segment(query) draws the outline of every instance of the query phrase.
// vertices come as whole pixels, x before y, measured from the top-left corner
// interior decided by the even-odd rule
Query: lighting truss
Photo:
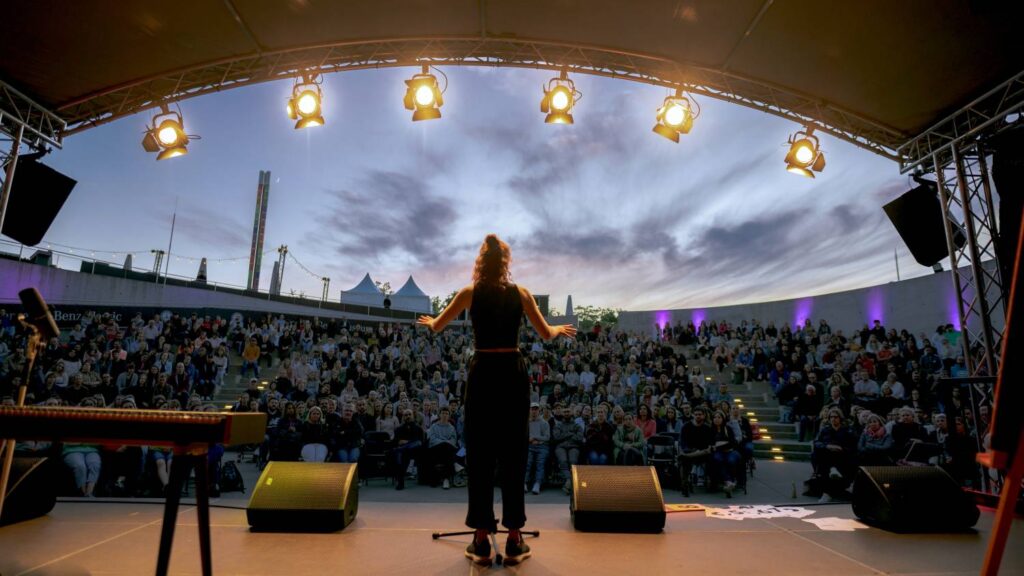
[[[1003,286],[995,242],[997,226],[985,150],[980,143],[975,142],[965,146],[960,141],[949,148],[950,159],[944,162],[945,152],[933,152],[933,165],[936,173],[950,259],[952,278],[958,306],[966,365],[971,376],[985,375],[994,377],[997,372],[1004,328],[1006,293]],[[962,224],[967,241],[959,249],[953,241],[954,231]],[[981,353],[975,356],[972,349],[979,345]]]
[[[26,145],[36,151],[43,151],[47,145],[58,148],[62,148],[62,141],[66,126],[65,122],[61,117],[40,105],[6,83],[0,80],[0,133],[14,139],[21,131],[20,144]]]
[[[945,165],[952,161],[953,150],[962,143],[968,146],[970,141],[982,136],[990,136],[1007,127],[1006,115],[1024,110],[1024,71],[1021,71],[899,147],[897,151],[901,167],[901,173],[906,173],[921,165],[934,164],[936,155],[940,164]]]
[[[659,56],[624,52],[604,47],[473,36],[468,37],[401,39],[345,43],[251,54],[147,78],[62,105],[58,112],[69,122],[66,134],[72,134],[154,106],[168,99],[177,101],[234,87],[301,76],[314,71],[321,73],[388,67],[433,65],[454,66],[462,65],[516,67],[583,73],[668,87],[727,101],[772,114],[832,135],[890,159],[897,160],[896,150],[910,136],[817,99],[724,71],[685,65]]]

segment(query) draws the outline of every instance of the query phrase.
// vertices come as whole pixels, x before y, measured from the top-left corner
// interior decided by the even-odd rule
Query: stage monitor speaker
[[[270,461],[263,471],[252,493],[247,510],[247,518],[252,531],[301,532],[330,532],[343,529],[355,519],[358,507],[358,477],[356,464],[298,462],[282,462]]]
[[[655,467],[573,465],[572,470],[573,493],[570,502],[570,511],[574,527],[580,531],[657,533],[663,530],[666,519],[664,499]]]
[[[18,159],[12,184],[2,231],[5,235],[25,245],[34,246],[41,241],[77,182],[55,170],[40,163],[32,156],[23,156]]]
[[[855,515],[866,523],[901,532],[963,531],[977,524],[980,513],[971,496],[961,488],[953,478],[941,468],[936,466],[861,466],[858,471],[853,486],[852,508]]]
[[[12,464],[6,497],[4,503],[0,525],[5,525],[41,516],[50,512],[56,504],[57,486],[61,471],[52,460],[44,457],[15,457]]]
[[[917,262],[923,266],[932,266],[949,256],[940,202],[937,195],[937,186],[933,183],[923,183],[882,207]],[[954,241],[957,247],[962,247],[966,241],[960,227],[955,227],[954,232]]]

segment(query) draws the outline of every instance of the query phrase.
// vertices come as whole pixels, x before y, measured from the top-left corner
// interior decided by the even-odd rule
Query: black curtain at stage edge
[[[1008,296],[1012,279],[1014,263],[1024,207],[1024,125],[1002,132],[985,144],[992,152],[991,172],[995,190],[999,197],[999,233],[996,242],[997,257],[1000,263],[1003,286]],[[1020,118],[1017,123],[1024,124],[1024,118]]]

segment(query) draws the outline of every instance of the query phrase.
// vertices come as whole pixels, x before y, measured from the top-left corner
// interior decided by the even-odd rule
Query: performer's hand
[[[417,321],[417,324],[427,326],[433,332],[433,323],[434,319],[430,316],[426,315],[420,315]]]
[[[577,331],[576,327],[572,325],[560,325],[556,326],[557,334],[563,335],[571,339],[575,338]]]

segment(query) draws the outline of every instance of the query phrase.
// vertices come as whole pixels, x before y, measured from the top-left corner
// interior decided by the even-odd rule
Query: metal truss
[[[42,151],[46,145],[61,148],[66,125],[61,117],[38,104],[12,87],[0,80],[0,133],[13,138],[21,132],[20,142],[38,151]]]
[[[957,297],[966,365],[971,376],[994,376],[997,372],[1005,323],[999,319],[1004,318],[1006,299],[995,244],[997,229],[995,211],[985,149],[977,142],[966,144],[962,140],[949,147],[950,159],[946,162],[944,152],[933,152],[933,161],[942,207],[954,287]],[[959,228],[967,239],[963,247],[957,248],[953,239]]]
[[[1024,70],[1012,77],[910,140],[898,148],[897,154],[901,165],[901,173],[908,172],[923,164],[927,167],[928,163],[935,163],[935,157],[943,165],[953,161],[953,152],[955,148],[981,136],[989,136],[1009,126],[1004,119],[1010,114],[1024,110]]]
[[[760,81],[719,70],[690,66],[657,56],[624,52],[616,49],[525,40],[474,36],[466,37],[388,39],[307,47],[280,51],[262,52],[214,62],[144,79],[62,105],[59,111],[68,122],[67,134],[72,134],[157,105],[165,100],[180,100],[236,87],[299,76],[310,73],[421,65],[514,67],[570,71],[676,88],[760,110],[822,131],[893,160],[897,160],[896,149],[910,136],[817,99]]]

